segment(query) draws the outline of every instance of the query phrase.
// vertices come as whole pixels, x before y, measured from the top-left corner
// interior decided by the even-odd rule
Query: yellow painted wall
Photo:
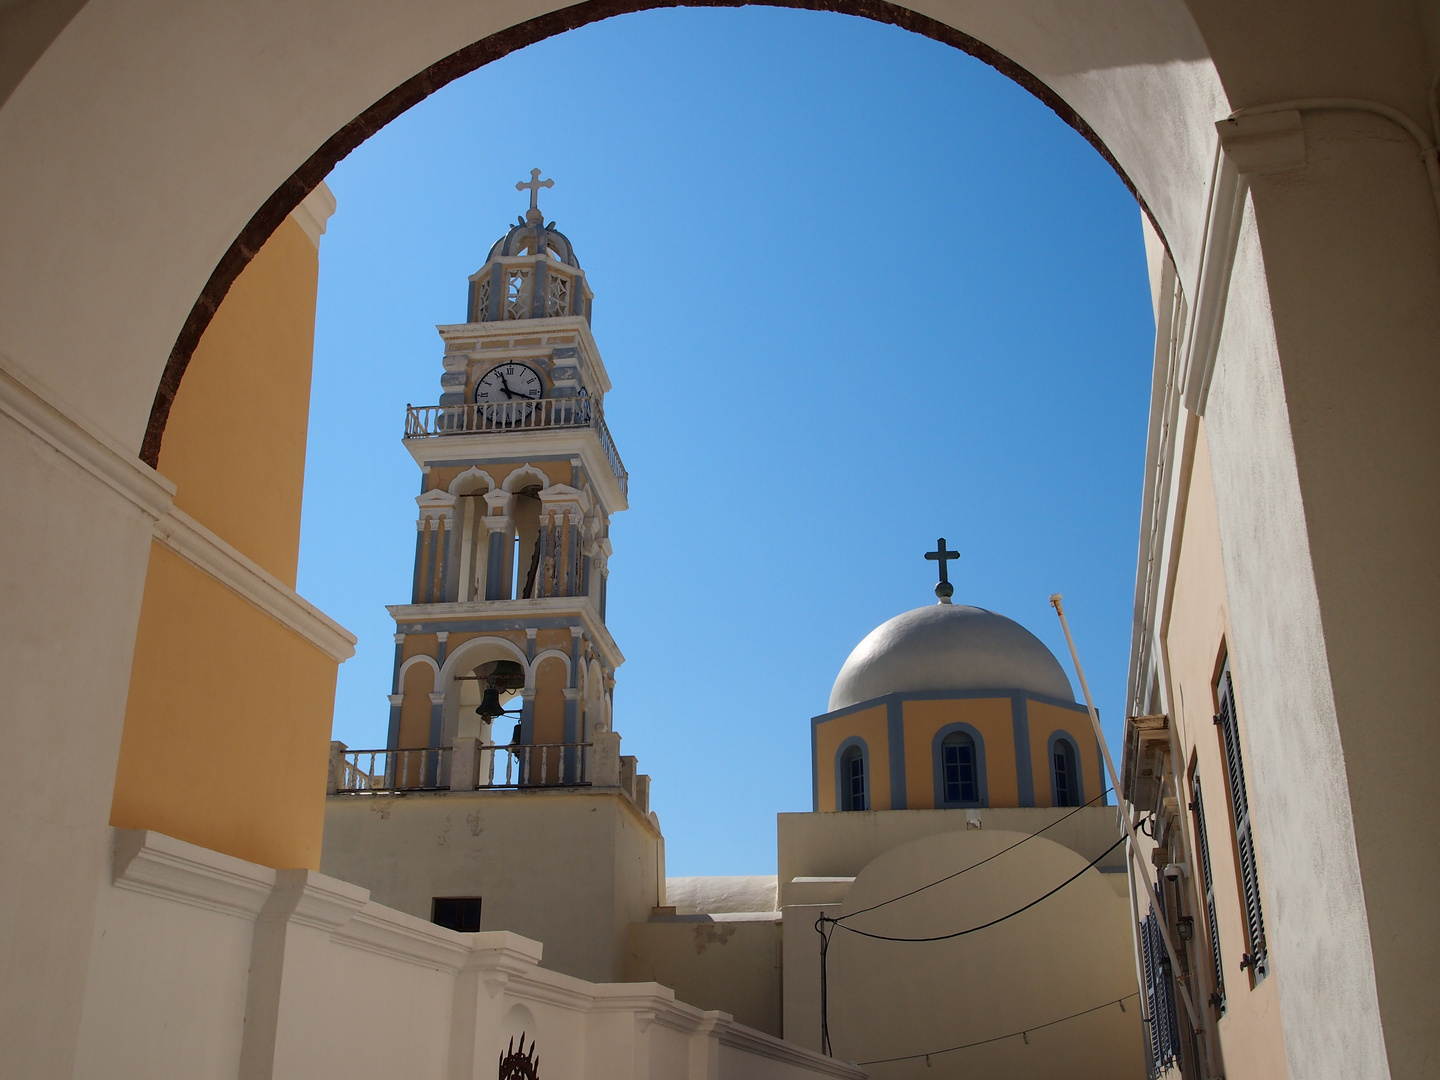
[[[935,809],[933,740],[937,732],[948,724],[963,722],[975,728],[983,737],[988,805],[995,807],[1014,807],[1019,805],[1011,699],[1007,697],[994,699],[945,699],[904,701],[903,708],[906,763],[907,805],[909,809]]]
[[[431,704],[429,695],[434,689],[434,674],[427,664],[416,663],[405,672],[402,690],[403,694],[398,749],[422,748],[430,745],[430,726]]]
[[[337,662],[172,552],[155,544],[150,559],[137,636],[111,816],[114,826],[152,829],[268,866],[318,868]],[[197,348],[171,410],[159,463],[160,471],[177,483],[176,505],[291,588],[296,578],[318,266],[318,251],[294,220],[287,220],[238,278]]]
[[[1083,801],[1087,802],[1097,796],[1104,786],[1101,781],[1101,766],[1088,714],[1027,699],[1027,711],[1031,750],[1035,800],[1036,807],[1048,807],[1053,805],[1051,770],[1048,754],[1048,740],[1056,731],[1063,730],[1071,736],[1078,751],[1083,788]]]
[[[137,636],[111,816],[114,827],[150,829],[267,866],[319,868],[330,733],[337,665],[333,659],[158,543],[152,547]]]
[[[1164,637],[1171,681],[1171,709],[1182,759],[1179,767],[1187,778],[1186,802],[1194,796],[1188,785],[1191,763],[1199,777],[1204,801],[1227,998],[1227,1012],[1215,1025],[1220,1037],[1224,1074],[1233,1080],[1287,1075],[1276,984],[1285,974],[1279,969],[1252,989],[1249,978],[1238,966],[1245,947],[1244,920],[1220,733],[1212,719],[1217,707],[1213,686],[1230,631],[1218,521],[1205,428],[1201,423],[1187,499],[1170,619]],[[1242,744],[1244,750],[1246,674],[1243,655],[1230,658]],[[1266,865],[1261,850],[1258,867],[1264,903]],[[1186,829],[1194,852],[1193,815],[1186,814]],[[1195,952],[1194,964],[1208,971],[1209,957]],[[1257,783],[1253,770],[1246,778],[1250,785]]]
[[[288,218],[236,280],[196,349],[177,394],[164,435],[158,470],[177,484],[176,505],[291,587],[295,585],[311,379],[318,252],[299,225]]]
[[[869,767],[869,805],[871,809],[882,810],[891,809],[890,770],[887,719],[887,710],[883,704],[820,723],[816,735],[816,773],[818,784],[819,810],[836,811],[835,758],[841,743],[854,735],[866,741]]]

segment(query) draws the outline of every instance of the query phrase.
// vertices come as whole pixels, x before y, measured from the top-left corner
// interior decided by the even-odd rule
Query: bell
[[[487,683],[480,706],[476,710],[477,715],[485,722],[491,722],[498,716],[504,713],[499,697],[499,690],[494,684]]]

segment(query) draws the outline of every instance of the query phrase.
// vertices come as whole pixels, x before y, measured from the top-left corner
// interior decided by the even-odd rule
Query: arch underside
[[[1164,242],[1167,230],[1152,205],[1168,207],[1173,200],[1151,195],[1155,161],[1113,151],[1101,130],[1150,127],[1127,114],[1145,109],[1133,86],[1104,86],[1107,67],[1125,84],[1125,68],[1201,63],[1202,82],[1207,82],[1214,113],[1223,99],[1189,14],[1177,2],[1162,20],[1151,7],[1142,12],[1125,0],[1091,10],[1107,26],[1090,25],[1096,56],[1060,57],[1053,41],[1044,67],[1050,81],[986,39],[1004,41],[1018,32],[1033,34],[1030,17],[1015,12],[1007,35],[1004,14],[968,4],[967,16],[991,31],[982,38],[913,8],[880,0],[777,0],[769,6],[845,14],[896,26],[950,46],[984,62],[1034,95],[1081,135],[1107,161],[1140,204]],[[232,283],[282,221],[344,157],[398,116],[454,80],[512,52],[561,33],[621,14],[676,7],[747,7],[743,0],[589,0],[540,14],[488,34],[449,53],[395,87],[334,132],[265,198],[214,266],[171,346],[148,414],[139,457],[153,468],[158,462],[167,419],[192,354]],[[1043,16],[1057,26],[1057,38],[1073,43],[1086,40],[1086,35],[1060,30],[1066,20],[1085,25],[1085,16],[1051,9]],[[1092,123],[1093,110],[1071,103],[1089,98],[1102,108],[1117,111]],[[1182,92],[1153,98],[1171,107],[1187,105]],[[1170,165],[1190,157],[1191,173],[1203,168],[1203,160],[1183,153],[1171,156]],[[1137,51],[1126,57],[1121,26],[1128,26]],[[1195,83],[1194,71],[1186,71],[1186,80]]]

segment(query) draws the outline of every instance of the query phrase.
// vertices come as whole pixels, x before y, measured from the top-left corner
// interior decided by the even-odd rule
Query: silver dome
[[[936,604],[907,611],[878,626],[856,646],[837,675],[830,698],[829,712],[895,692],[975,690],[1019,690],[1068,701],[1074,700],[1068,677],[1048,647],[1020,624],[995,612],[964,605]]]

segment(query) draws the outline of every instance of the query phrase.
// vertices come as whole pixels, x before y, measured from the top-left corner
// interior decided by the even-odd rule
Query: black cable
[[[926,943],[958,938],[998,924],[1016,916],[1055,894],[1094,867],[1112,851],[1127,839],[1123,836],[1112,845],[1069,878],[1046,893],[1020,908],[983,924],[949,934],[911,938],[877,934],[857,929],[822,915],[816,924],[829,923],[857,935],[877,940],[901,942]]]
[[[1027,835],[1020,840],[981,860],[938,880],[928,883],[910,891],[840,917],[836,922],[841,922],[909,897],[937,885],[953,879],[1010,851],[1063,822],[1075,814],[1105,797],[1112,790],[1107,787],[1099,794],[1083,805],[1074,808],[1068,813],[1033,833]]]
[[[1140,996],[1137,991],[1122,997],[1064,1017],[999,1036],[960,1045],[927,1052],[854,1063],[863,1066],[914,1060],[962,1050],[1019,1036],[1026,1036],[1030,1032],[1059,1024],[1118,1004],[1124,1012],[1123,1002],[1129,998]]]

